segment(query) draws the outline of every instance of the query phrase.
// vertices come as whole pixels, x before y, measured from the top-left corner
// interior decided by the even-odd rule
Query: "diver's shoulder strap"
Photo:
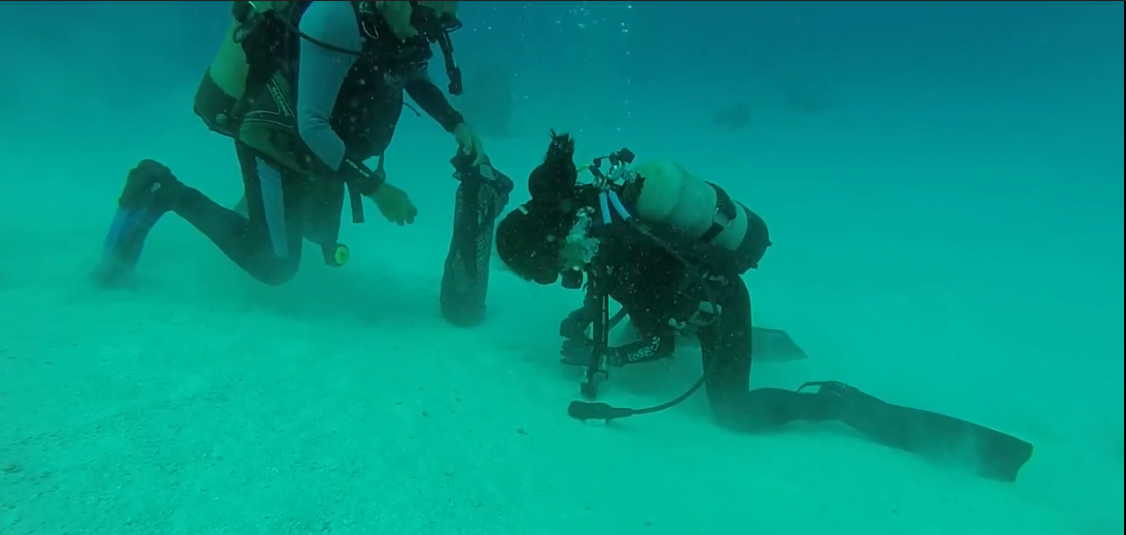
[[[712,224],[709,228],[699,239],[705,243],[709,243],[727,228],[730,223],[734,221],[737,216],[736,206],[726,191],[719,186],[710,182],[706,182],[715,191],[717,200]]]

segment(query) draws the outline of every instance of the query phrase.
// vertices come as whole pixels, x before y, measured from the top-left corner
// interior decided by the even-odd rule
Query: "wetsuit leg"
[[[344,201],[349,192],[343,182],[334,180],[321,180],[314,182],[308,182],[303,191],[303,209],[301,210],[305,240],[318,246],[327,266],[338,267],[347,262],[347,254],[341,258],[336,254],[342,249],[347,252],[347,248],[338,242]],[[353,206],[353,215],[358,214],[357,210]]]
[[[1014,481],[1020,469],[1032,455],[1032,444],[988,428],[938,413],[890,404],[846,385],[834,382],[818,383],[809,391],[798,392],[772,388],[749,390],[751,366],[751,314],[749,293],[741,280],[736,279],[716,288],[717,300],[722,308],[719,325],[701,329],[700,336],[707,392],[714,414],[722,426],[742,431],[758,431],[777,427],[795,420],[815,421],[838,420],[881,444],[933,458],[968,458],[983,476],[1005,481]]]
[[[304,205],[301,212],[305,239],[320,248],[328,266],[338,267],[346,263],[346,255],[343,260],[339,255],[342,248],[347,255],[347,247],[338,242],[345,189],[345,185],[340,182],[327,180],[308,184],[302,191]],[[236,204],[233,210],[245,218],[249,216],[245,193]],[[358,213],[353,205],[353,214]]]
[[[720,284],[713,285],[713,291],[721,312],[717,324],[701,329],[698,334],[701,343],[706,391],[715,416],[720,424],[726,427],[743,431],[755,431],[775,427],[794,420],[824,420],[833,418],[832,404],[818,396],[771,388],[749,391],[752,361],[751,342],[751,304],[748,290],[740,277],[733,277]]]
[[[284,283],[294,276],[300,263],[303,229],[301,205],[304,194],[300,181],[259,158],[244,144],[236,142],[236,150],[244,183],[247,217],[219,205],[197,190],[185,187],[185,191],[176,204],[174,211],[207,236],[232,260],[251,276],[265,284],[274,285]]]

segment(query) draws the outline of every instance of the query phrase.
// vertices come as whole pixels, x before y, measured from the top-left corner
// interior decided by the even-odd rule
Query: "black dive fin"
[[[762,362],[784,362],[805,359],[809,357],[793,340],[785,331],[760,327],[752,327],[752,354],[755,361]]]
[[[882,434],[893,437],[897,443],[890,444],[897,447],[902,444],[916,453],[954,459],[961,457],[975,463],[980,476],[1007,482],[1015,482],[1019,472],[1032,455],[1033,447],[1030,443],[992,429],[952,417],[928,411],[889,404]]]
[[[989,428],[939,413],[891,404],[864,393],[857,389],[837,382],[806,383],[799,391],[808,387],[820,387],[819,395],[837,396],[841,401],[839,418],[842,422],[882,444],[914,453],[928,458],[972,464],[981,476],[1007,482],[1014,482],[1020,470],[1032,456],[1033,445],[1025,441]]]

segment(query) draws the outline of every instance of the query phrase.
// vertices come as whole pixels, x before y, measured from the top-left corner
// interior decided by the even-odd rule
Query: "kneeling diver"
[[[879,443],[926,456],[942,456],[971,451],[981,476],[1012,482],[1032,455],[1032,444],[1008,435],[945,415],[888,403],[850,386],[834,381],[808,383],[795,391],[772,388],[750,389],[751,355],[751,304],[748,290],[740,275],[758,265],[770,243],[765,222],[750,210],[731,199],[721,187],[703,181],[672,162],[642,163],[630,168],[633,156],[627,149],[596,161],[588,168],[594,176],[594,184],[577,184],[578,170],[573,161],[574,143],[567,135],[554,135],[544,161],[528,178],[532,200],[506,216],[498,226],[496,242],[500,259],[520,276],[543,285],[554,284],[562,274],[564,287],[579,288],[587,274],[585,306],[571,313],[561,324],[564,363],[586,362],[587,376],[582,393],[592,399],[596,381],[607,365],[618,366],[663,359],[673,354],[676,329],[686,324],[699,326],[704,376],[682,397],[657,407],[635,410],[577,401],[570,406],[570,415],[578,419],[606,420],[654,412],[679,404],[704,385],[717,423],[727,428],[749,432],[768,430],[796,420],[842,422]],[[622,347],[607,347],[608,297],[621,303],[642,335],[640,340]],[[600,169],[604,159],[610,161],[609,173]],[[594,340],[584,333],[593,324]]]
[[[165,213],[174,212],[200,231],[247,274],[263,283],[276,286],[292,279],[299,268],[303,239],[320,245],[327,266],[345,265],[350,251],[337,241],[345,197],[349,197],[354,221],[362,223],[362,196],[372,199],[386,218],[400,225],[412,223],[418,212],[404,191],[387,182],[382,158],[393,138],[407,94],[457,141],[459,153],[451,162],[460,181],[455,206],[455,225],[440,291],[442,314],[453,323],[467,326],[483,321],[493,223],[505,206],[512,182],[490,164],[478,137],[427,74],[433,44],[439,45],[446,64],[451,95],[461,93],[461,73],[454,62],[450,33],[460,28],[455,2],[233,2],[231,25],[196,94],[194,111],[212,131],[233,138],[242,177],[245,213],[227,209],[181,181],[167,166],[145,159],[128,174],[95,276],[101,283],[115,283],[131,275],[150,230]],[[364,162],[377,156],[380,163],[372,170]]]

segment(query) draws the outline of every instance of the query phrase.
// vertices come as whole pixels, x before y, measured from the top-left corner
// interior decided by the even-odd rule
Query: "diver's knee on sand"
[[[294,262],[281,259],[276,259],[269,262],[258,269],[246,269],[247,273],[260,282],[273,287],[280,286],[292,280],[297,275],[299,262]]]

